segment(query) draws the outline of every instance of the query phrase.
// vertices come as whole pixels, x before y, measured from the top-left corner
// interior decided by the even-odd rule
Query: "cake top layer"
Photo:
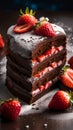
[[[30,56],[32,52],[38,44],[39,44],[45,40],[48,40],[49,43],[53,38],[53,40],[57,38],[57,37],[63,35],[61,36],[66,35],[64,29],[57,25],[53,24],[52,25],[53,29],[55,30],[56,36],[52,37],[46,37],[35,35],[33,31],[30,31],[26,33],[18,34],[14,33],[13,29],[15,25],[13,25],[8,29],[7,34],[10,40],[10,48],[13,52],[18,54],[26,58],[30,58]]]

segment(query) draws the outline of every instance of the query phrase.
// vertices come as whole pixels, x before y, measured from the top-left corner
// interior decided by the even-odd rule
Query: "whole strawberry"
[[[60,79],[63,84],[64,85],[69,88],[72,89],[73,89],[73,71],[70,67],[69,69],[69,66],[65,66],[63,69],[63,71],[60,77]]]
[[[5,101],[0,105],[1,111],[1,117],[6,120],[13,120],[13,121],[17,119],[19,115],[20,109],[21,111],[21,106],[20,102],[16,99],[10,99]]]
[[[68,60],[68,64],[71,66],[69,67],[73,69],[73,56],[69,58],[71,59]]]
[[[28,23],[32,25],[32,26],[35,25],[36,21],[37,23],[37,20],[34,15],[35,15],[35,11],[34,13],[32,9],[30,11],[28,7],[27,6],[24,14],[21,8],[20,12],[21,16],[19,17],[17,21],[17,25],[21,25],[26,24]]]
[[[59,92],[58,90],[52,98],[48,106],[50,110],[57,110],[62,111],[68,109],[72,104],[72,100],[73,102],[72,97],[73,93],[68,93],[62,90],[59,90]]]
[[[18,17],[17,24],[14,28],[14,32],[17,33],[23,33],[31,30],[32,28],[35,24],[36,22],[37,24],[37,20],[34,15],[35,15],[35,11],[34,13],[33,10],[29,10],[29,9],[27,6],[24,14],[22,10],[20,10],[21,17],[20,15],[19,19]]]
[[[38,22],[38,24],[37,22],[34,30],[35,34],[43,36],[53,36],[51,37],[56,36],[56,34],[50,22],[49,23],[45,17],[43,20]]]
[[[4,41],[1,34],[0,35],[0,48],[4,48]]]

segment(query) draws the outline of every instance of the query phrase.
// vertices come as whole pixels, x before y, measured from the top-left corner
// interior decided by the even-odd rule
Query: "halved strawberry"
[[[73,56],[69,58],[71,59],[68,60],[68,64],[71,66],[69,67],[73,69]]]
[[[70,68],[68,68],[67,71],[67,73],[72,80],[73,80],[73,70]]]
[[[39,87],[40,91],[43,91],[45,89],[44,85],[42,85]]]
[[[56,36],[56,34],[51,24],[50,22],[49,24],[48,20],[47,22],[45,18],[43,21],[40,21],[37,23],[36,24],[34,31],[35,34],[43,36],[53,36],[51,37]]]
[[[60,78],[61,78],[62,83],[69,88],[73,89],[73,70],[69,68],[67,66],[63,68],[63,73],[62,73]]]
[[[30,31],[32,27],[30,24],[25,24],[23,25],[16,25],[14,28],[14,32],[17,33],[22,33]]]
[[[22,10],[20,10],[21,16],[18,18],[17,23],[17,24],[14,28],[14,32],[17,33],[21,33],[25,32],[30,31],[37,21],[37,20],[34,16],[35,12],[32,11],[34,10],[29,10],[28,6],[25,11],[25,15]]]
[[[4,48],[4,41],[1,34],[0,35],[0,48]]]

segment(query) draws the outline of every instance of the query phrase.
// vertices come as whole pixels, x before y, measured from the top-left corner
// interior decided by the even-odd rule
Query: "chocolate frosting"
[[[30,58],[30,56],[33,50],[35,49],[36,45],[38,45],[41,41],[42,43],[44,39],[45,40],[48,38],[49,40],[50,37],[46,37],[35,35],[33,31],[30,31],[26,33],[18,34],[14,33],[13,29],[15,25],[13,25],[8,29],[7,34],[10,40],[10,45],[9,45],[12,52],[13,50],[13,53],[16,53],[22,56],[22,57],[29,58]],[[56,32],[56,36],[59,35],[66,35],[63,29],[62,27],[61,29],[61,27],[54,24],[52,24],[53,28],[55,31]]]

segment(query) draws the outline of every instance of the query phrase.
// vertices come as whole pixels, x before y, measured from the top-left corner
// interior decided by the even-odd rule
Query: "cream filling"
[[[62,60],[59,60],[61,61],[51,63],[50,66],[49,66],[44,69],[40,71],[32,77],[36,78],[40,78],[45,74],[49,72],[55,68],[61,65],[62,64]]]
[[[64,47],[62,46],[57,47],[53,46],[51,48],[42,55],[41,55],[38,57],[36,58],[38,59],[32,60],[32,66],[34,66],[38,64],[40,62],[41,62],[46,59],[46,58],[58,53],[59,52],[62,50],[63,50]]]
[[[59,66],[62,64],[62,60],[58,61],[60,62],[54,62],[48,67],[47,67],[43,70],[39,72],[39,73],[34,76],[36,79],[37,77],[40,78],[45,74],[50,71]],[[36,90],[35,90],[30,93],[34,96],[38,94],[40,92],[47,89],[48,88],[53,84],[53,82],[57,81],[57,77],[53,78],[55,79],[49,81],[44,85],[39,86]]]
[[[35,90],[31,92],[32,96],[35,96],[41,92],[51,87],[54,81],[55,83],[58,79],[58,77],[53,78],[55,79],[49,81],[45,83],[45,85],[38,86],[40,87]]]

